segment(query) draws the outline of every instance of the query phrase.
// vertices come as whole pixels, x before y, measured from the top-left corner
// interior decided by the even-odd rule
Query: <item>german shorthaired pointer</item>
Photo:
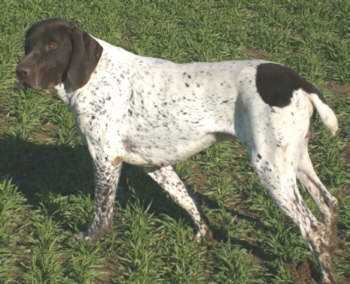
[[[208,233],[208,228],[183,183],[173,169],[173,165],[212,145],[223,137],[236,137],[247,146],[252,164],[263,184],[284,213],[288,215],[300,229],[302,235],[319,258],[324,283],[334,283],[331,266],[331,246],[335,233],[337,200],[331,195],[315,173],[308,152],[310,118],[315,107],[325,125],[335,134],[339,126],[335,114],[321,99],[320,93],[315,87],[289,68],[275,63],[259,60],[243,60],[206,63],[178,64],[162,59],[139,56],[94,37],[82,31],[73,23],[57,19],[50,19],[36,23],[30,27],[25,36],[25,55],[16,68],[17,77],[23,85],[36,89],[54,89],[75,114],[78,125],[87,145],[95,166],[95,212],[92,224],[83,235],[86,239],[95,239],[111,227],[116,188],[123,162],[141,166],[151,166],[155,169],[148,174],[191,216],[198,231],[196,236],[200,238]],[[323,222],[317,220],[305,204],[297,186],[297,179],[303,184],[317,204],[322,214]]]

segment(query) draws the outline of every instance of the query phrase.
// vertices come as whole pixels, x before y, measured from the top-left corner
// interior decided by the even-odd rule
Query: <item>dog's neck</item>
[[[92,73],[89,80],[85,85],[80,88],[73,91],[68,88],[63,82],[55,86],[54,88],[57,93],[58,97],[64,102],[70,106],[73,106],[75,99],[79,94],[83,93],[85,89],[89,88],[89,86],[94,80],[98,80],[97,76],[102,74],[108,70],[113,70],[113,68],[109,68],[112,63],[114,65],[119,64],[122,66],[128,64],[132,61],[131,59],[138,56],[122,48],[114,46],[98,38],[94,37],[103,48],[102,54],[97,65],[95,69]]]

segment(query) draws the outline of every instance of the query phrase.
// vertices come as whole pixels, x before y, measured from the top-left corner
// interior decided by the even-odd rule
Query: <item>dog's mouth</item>
[[[23,81],[17,80],[16,85],[18,87],[21,89],[30,89],[33,87],[28,83]]]
[[[39,87],[35,87],[31,86],[24,82],[20,82],[18,79],[15,83],[14,88],[15,91],[21,91],[34,90],[38,92],[40,94],[49,96],[55,98],[57,98],[57,92],[55,88],[56,85],[52,85],[50,88],[46,88],[44,89]]]
[[[38,91],[42,90],[44,89],[39,86],[40,85],[30,83],[25,81],[17,80],[17,84],[16,85],[19,89],[26,90],[30,89]]]
[[[51,82],[46,85],[48,86],[40,86],[42,85],[37,82],[35,82],[33,83],[32,81],[22,80],[18,78],[17,79],[15,85],[15,89],[22,90],[29,90],[29,89],[46,93],[50,93],[55,90],[55,86],[57,86],[57,83],[55,82]]]
[[[31,88],[32,89],[37,89],[38,87],[38,85],[36,81],[38,81],[39,80],[35,80],[32,75],[30,76],[20,71],[17,67],[16,72],[16,74],[18,85],[25,89]]]
[[[14,88],[17,90],[21,90],[34,89],[36,88],[34,88],[28,83],[24,81],[20,80],[19,81],[18,77],[15,83]]]
[[[55,86],[59,84],[55,81],[48,82],[45,84],[40,83],[39,77],[37,76],[32,77],[34,78],[21,78],[21,77],[17,75],[16,87],[20,89],[31,89],[39,91],[52,90],[54,90]]]

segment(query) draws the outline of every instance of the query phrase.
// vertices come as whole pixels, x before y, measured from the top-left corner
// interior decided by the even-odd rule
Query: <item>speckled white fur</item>
[[[294,91],[290,104],[284,107],[272,107],[264,102],[257,91],[256,78],[257,67],[265,61],[258,60],[229,61],[216,63],[201,63],[179,64],[160,59],[138,56],[97,39],[103,49],[102,56],[88,83],[74,92],[66,92],[62,84],[56,87],[60,98],[68,104],[75,114],[80,129],[86,141],[96,167],[96,178],[103,186],[97,187],[96,198],[98,198],[94,222],[87,233],[92,236],[111,223],[112,213],[111,208],[122,162],[143,166],[154,166],[160,168],[149,175],[181,206],[190,214],[199,231],[199,235],[206,235],[207,227],[203,221],[195,204],[181,181],[171,166],[206,148],[223,137],[238,137],[248,148],[253,166],[264,184],[283,211],[298,225],[304,238],[310,242],[312,248],[319,256],[325,283],[332,281],[330,262],[329,246],[335,219],[336,200],[327,190],[315,173],[308,155],[307,144],[309,129],[309,121],[315,106],[328,127],[335,133],[337,127],[336,118],[328,106],[321,102],[316,94],[309,95],[301,89]],[[297,177],[306,187],[320,208],[324,216],[324,224],[317,220],[306,206],[297,188]],[[100,209],[103,203],[107,208]]]

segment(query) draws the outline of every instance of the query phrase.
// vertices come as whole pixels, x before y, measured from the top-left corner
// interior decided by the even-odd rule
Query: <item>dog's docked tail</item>
[[[313,93],[312,93],[308,95],[313,105],[316,109],[319,114],[321,119],[326,126],[331,132],[334,136],[335,135],[338,129],[338,121],[335,114],[331,108],[321,100],[317,94]]]

